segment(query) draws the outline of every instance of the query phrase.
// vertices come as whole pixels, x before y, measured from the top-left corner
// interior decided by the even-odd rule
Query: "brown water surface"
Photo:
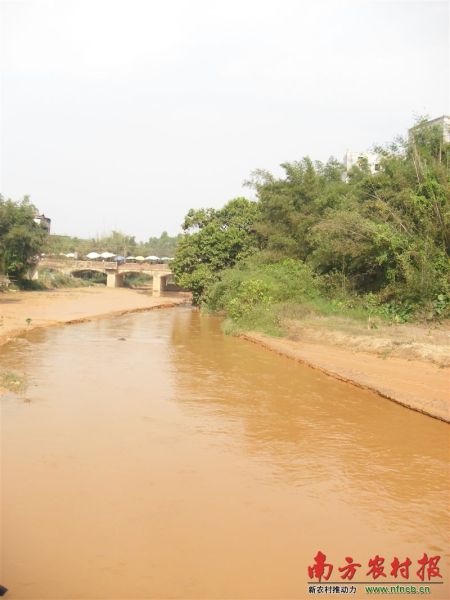
[[[348,555],[363,565],[354,580],[367,581],[368,561],[378,553],[388,565],[395,556],[413,560],[414,574],[422,554],[440,555],[444,585],[431,585],[433,598],[448,598],[448,501],[449,483],[448,426],[248,343],[222,335],[219,321],[184,307],[35,332],[0,349],[1,367],[25,374],[29,385],[25,393],[1,397],[1,482],[2,488],[1,583],[9,588],[8,599],[25,599],[295,599],[308,598],[307,570],[319,548],[334,566],[333,581]]]

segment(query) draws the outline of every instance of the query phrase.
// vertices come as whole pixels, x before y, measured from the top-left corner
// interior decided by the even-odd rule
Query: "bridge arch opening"
[[[165,291],[169,291],[173,292],[182,291],[182,288],[178,285],[176,284],[174,275],[173,274],[169,274],[163,277],[165,277]]]
[[[132,271],[121,271],[123,286],[126,287],[140,289],[138,288],[148,289],[152,289],[153,285],[153,276],[148,273]]]
[[[93,269],[84,269],[80,270],[71,271],[72,276],[94,284],[101,284],[106,285],[107,277],[106,273],[99,270]]]

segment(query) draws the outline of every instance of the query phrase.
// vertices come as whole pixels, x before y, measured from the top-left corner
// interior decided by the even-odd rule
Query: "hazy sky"
[[[325,161],[331,154],[341,159],[347,148],[360,151],[404,133],[418,115],[438,116],[449,113],[449,5],[447,1],[321,0],[196,0],[98,1],[62,0],[38,1],[0,1],[1,21],[2,94],[1,193],[16,199],[26,194],[52,221],[52,232],[84,236],[102,235],[115,228],[143,240],[164,230],[177,234],[184,215],[190,207],[220,206],[233,197],[252,194],[242,183],[256,167],[279,172],[278,164],[308,155]]]

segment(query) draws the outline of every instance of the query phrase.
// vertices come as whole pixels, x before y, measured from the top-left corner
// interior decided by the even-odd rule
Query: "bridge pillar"
[[[107,278],[107,286],[108,288],[112,288],[121,287],[123,284],[123,277],[120,275],[115,271],[108,271],[106,272]]]
[[[164,291],[166,286],[166,280],[164,275],[163,277],[160,273],[154,272],[153,275],[153,280],[152,289],[153,293],[159,293]]]

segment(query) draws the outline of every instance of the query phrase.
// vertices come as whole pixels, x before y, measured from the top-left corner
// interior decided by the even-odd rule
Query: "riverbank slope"
[[[288,337],[277,338],[256,332],[246,332],[241,337],[268,349],[317,369],[335,378],[376,392],[380,395],[407,407],[450,423],[450,375],[448,337],[450,332],[446,326],[432,335],[433,339],[426,345],[420,337],[428,334],[424,328],[415,327],[414,336],[417,341],[413,344],[410,331],[406,333],[402,328],[394,329],[388,334],[371,338],[367,335],[346,334],[341,331],[323,326],[314,329],[290,322],[288,329],[290,333]]]

